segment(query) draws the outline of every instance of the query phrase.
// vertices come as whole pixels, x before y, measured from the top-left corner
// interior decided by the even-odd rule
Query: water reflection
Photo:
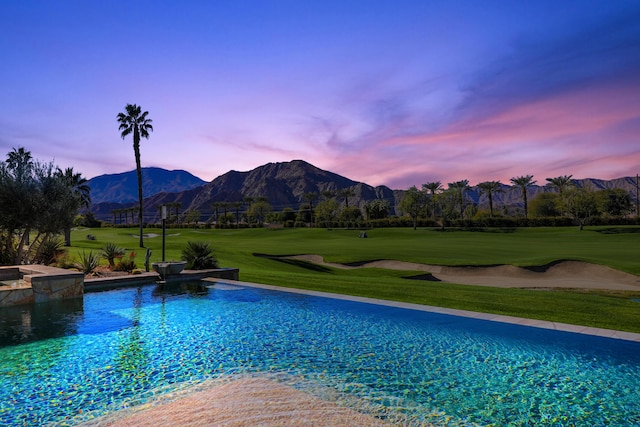
[[[159,297],[164,301],[165,297],[182,295],[199,296],[207,295],[209,290],[202,281],[196,280],[198,281],[173,282],[158,284],[152,293],[152,297]]]
[[[30,304],[0,308],[0,346],[12,345],[77,334],[79,325],[84,317],[83,298],[70,298],[72,299],[56,300],[45,303]]]

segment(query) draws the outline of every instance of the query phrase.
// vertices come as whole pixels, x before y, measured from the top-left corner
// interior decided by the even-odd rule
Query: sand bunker
[[[297,259],[338,268],[348,269],[357,268],[379,268],[412,271],[423,271],[429,274],[428,280],[451,283],[512,288],[537,288],[541,289],[556,288],[589,289],[640,291],[640,277],[604,266],[576,261],[563,261],[535,268],[526,268],[507,265],[481,267],[471,266],[457,267],[433,265],[390,260],[383,260],[361,263],[356,266],[334,263],[325,263],[323,257],[316,255],[299,255],[286,258]]]
[[[261,378],[243,378],[221,385],[216,385],[172,401],[144,405],[130,409],[83,424],[84,427],[150,427],[179,426],[183,427],[212,426],[220,427],[243,426],[326,426],[381,427],[390,425],[374,417],[368,416],[267,379]]]

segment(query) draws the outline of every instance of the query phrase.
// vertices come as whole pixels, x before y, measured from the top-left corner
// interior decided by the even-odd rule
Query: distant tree
[[[467,205],[464,211],[464,218],[469,219],[474,218],[478,213],[478,206],[475,204],[470,204],[468,205]]]
[[[464,195],[465,191],[469,188],[469,180],[462,180],[451,183],[448,183],[448,189],[454,191],[457,196],[457,200],[459,208],[460,217],[464,217]]]
[[[337,220],[339,209],[339,203],[334,199],[328,199],[318,203],[315,210],[316,214],[316,221],[321,224],[327,225],[327,224]]]
[[[309,210],[310,220],[309,222],[313,224],[314,223],[313,202],[318,198],[318,194],[314,192],[308,192],[303,195],[303,198],[308,202],[308,206]]]
[[[529,217],[528,216],[528,207],[527,192],[527,188],[535,184],[537,182],[533,179],[533,175],[528,175],[524,176],[514,177],[509,180],[515,185],[521,189],[524,206],[524,210],[525,218]]]
[[[76,211],[81,208],[87,209],[91,206],[90,188],[86,179],[82,177],[80,173],[74,173],[73,168],[67,168],[63,171],[58,168],[55,173],[55,175],[69,190],[73,196],[72,200],[73,206],[69,206]],[[74,224],[70,221],[64,230],[65,246],[71,246],[71,226]]]
[[[236,215],[236,227],[238,227],[239,229],[240,217],[240,209],[244,206],[244,202],[242,201],[235,201],[237,202],[232,202],[231,205],[235,211]]]
[[[481,193],[487,194],[489,202],[490,212],[490,217],[493,217],[493,195],[499,192],[502,192],[501,184],[500,181],[486,181],[478,184],[479,190],[480,188]]]
[[[352,187],[347,187],[349,188],[344,188],[337,191],[338,196],[343,197],[345,201],[345,207],[348,208],[349,206],[349,197],[355,196],[355,192]]]
[[[223,202],[219,202],[219,205],[223,211],[223,215],[227,216],[229,208],[231,207],[231,203],[226,201],[221,201]]]
[[[425,193],[419,190],[415,186],[411,186],[406,192],[399,206],[400,210],[407,215],[409,215],[413,221],[413,230],[417,229],[417,219],[424,214],[427,200],[426,201]]]
[[[212,203],[211,204],[211,208],[213,209],[214,213],[215,220],[216,222],[219,220],[221,204],[220,203],[222,202],[214,202]]]
[[[441,215],[441,228],[443,231],[448,223],[459,216],[458,206],[459,202],[459,195],[455,188],[450,188],[437,194],[437,200],[439,207]]]
[[[374,199],[376,200],[371,200],[365,203],[364,208],[367,219],[369,220],[386,218],[389,214],[390,210],[390,205],[387,200],[379,199]]]
[[[291,208],[286,207],[288,208],[284,208],[280,214],[280,221],[285,225],[289,222],[291,222],[295,221],[296,216],[295,211]]]
[[[217,221],[216,225],[220,225],[218,226],[225,228],[231,224],[235,219],[234,215],[231,213],[227,213],[225,214],[221,214]]]
[[[359,222],[362,218],[362,212],[359,208],[355,206],[347,207],[345,206],[340,212],[339,217],[340,221],[352,223],[355,222]]]
[[[580,230],[583,230],[584,226],[590,218],[598,214],[598,207],[596,194],[583,188],[574,188],[564,192],[562,200],[562,210],[577,222]]]
[[[617,188],[619,189],[607,189],[599,191],[596,193],[599,209],[602,212],[612,216],[623,216],[632,212],[633,206],[631,195],[627,191]]]
[[[94,214],[88,210],[87,212],[81,215],[77,215],[74,221],[74,225],[84,227],[94,228],[98,228],[102,226],[102,221],[96,219]]]
[[[561,215],[559,208],[561,205],[561,199],[559,195],[560,194],[544,192],[539,194],[530,201],[529,208],[529,212],[532,217],[552,217]]]
[[[432,213],[432,217],[435,221],[436,217],[436,195],[442,191],[443,189],[442,185],[440,181],[436,181],[432,182],[428,182],[422,186],[423,190],[424,191],[428,190],[431,195]]]
[[[123,140],[128,134],[133,134],[133,143],[138,183],[138,189],[139,209],[138,213],[139,225],[139,246],[144,249],[143,234],[143,202],[142,179],[142,173],[140,155],[140,137],[149,139],[149,131],[153,131],[152,120],[147,118],[148,111],[142,112],[141,107],[135,104],[127,104],[125,107],[126,114],[121,112],[117,116],[117,121],[120,123],[119,128]]]
[[[562,196],[564,191],[572,186],[573,186],[572,175],[565,175],[552,178],[545,178],[549,182],[549,186],[554,187],[558,190],[558,195]]]
[[[189,224],[197,225],[199,221],[201,216],[201,212],[197,209],[193,209],[186,212],[185,213],[185,221]]]
[[[323,190],[321,193],[321,194],[325,200],[327,200],[332,199],[336,197],[336,192],[331,190]]]
[[[264,224],[265,219],[272,210],[271,206],[268,202],[264,200],[254,201],[249,208],[248,212],[248,216],[256,221],[260,225]]]

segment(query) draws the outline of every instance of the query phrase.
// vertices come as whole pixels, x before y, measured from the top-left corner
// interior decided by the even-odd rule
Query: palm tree
[[[429,190],[431,194],[432,210],[432,217],[435,221],[436,217],[436,194],[443,190],[442,185],[440,181],[436,181],[430,182],[423,184],[423,191]]]
[[[347,208],[349,207],[348,198],[352,196],[356,196],[354,190],[350,187],[346,188],[344,188],[338,191],[338,195],[341,197],[344,197],[345,203],[345,207]]]
[[[231,202],[231,206],[235,209],[236,215],[236,228],[239,228],[240,214],[240,209],[243,207],[244,203],[243,201],[234,201],[236,202]]]
[[[321,193],[325,200],[329,200],[335,197],[336,196],[336,192],[331,190],[323,190]]]
[[[314,220],[313,213],[313,201],[318,198],[318,194],[314,192],[308,192],[303,195],[304,199],[308,200],[309,204],[310,216],[310,223],[313,224],[313,218]]]
[[[556,187],[558,189],[558,193],[561,197],[564,191],[574,184],[571,179],[573,175],[563,175],[565,176],[560,176],[553,178],[546,178],[546,179],[552,187]]]
[[[23,146],[18,149],[13,148],[11,152],[8,153],[6,163],[9,169],[13,171],[15,179],[18,183],[23,183],[25,179],[31,172],[33,168],[33,159],[30,151],[26,151]]]
[[[67,168],[63,171],[58,168],[55,174],[58,179],[72,192],[73,197],[77,202],[79,207],[88,209],[91,204],[90,189],[87,179],[83,178],[80,173],[74,173],[73,168]],[[71,225],[69,224],[64,228],[65,240],[65,246],[71,246]]]
[[[464,197],[464,193],[469,187],[469,180],[463,180],[447,184],[450,189],[454,189],[457,195],[458,202],[460,210],[460,218],[464,218],[464,205],[463,201]]]
[[[148,111],[141,112],[141,107],[135,104],[127,104],[125,107],[126,114],[121,112],[117,116],[117,121],[120,123],[119,128],[123,140],[128,134],[133,134],[133,144],[136,166],[138,185],[139,211],[138,209],[139,227],[139,247],[144,248],[143,235],[143,203],[142,180],[142,175],[140,157],[140,137],[149,138],[149,131],[153,131],[152,120],[147,118]]]
[[[72,166],[71,168],[66,168],[63,172],[60,168],[56,172],[56,176],[60,178],[72,191],[75,197],[77,197],[81,208],[89,208],[91,204],[90,188],[88,184],[88,180],[82,177],[81,173],[74,173]]]
[[[500,181],[487,181],[478,184],[480,191],[487,194],[489,202],[490,212],[490,217],[494,216],[493,215],[493,194],[500,192],[502,192]]]
[[[528,175],[524,176],[514,177],[509,180],[516,186],[520,187],[522,194],[524,205],[525,218],[529,217],[528,216],[528,210],[527,191],[527,187],[534,185],[537,181],[533,180],[533,175]]]

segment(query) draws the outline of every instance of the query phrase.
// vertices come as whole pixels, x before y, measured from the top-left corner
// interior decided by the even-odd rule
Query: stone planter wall
[[[19,278],[23,279],[14,286],[0,286],[0,307],[4,306],[40,302],[82,296],[84,292],[84,273],[40,265],[26,265],[22,266],[0,267],[0,280],[10,280]]]

